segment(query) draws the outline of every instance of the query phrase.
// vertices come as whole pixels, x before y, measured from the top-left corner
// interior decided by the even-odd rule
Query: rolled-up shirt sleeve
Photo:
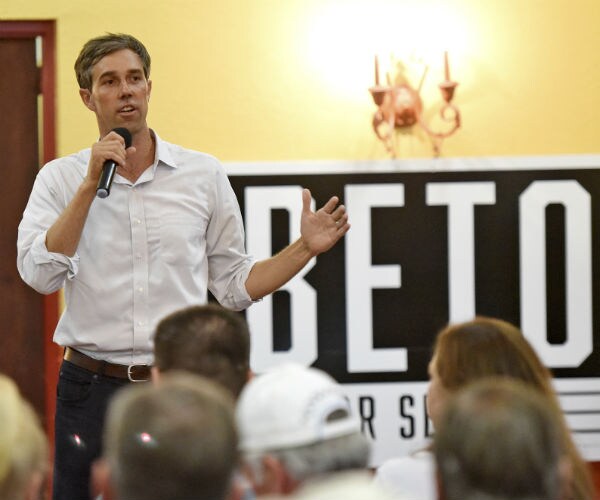
[[[57,253],[49,252],[46,247],[46,235],[48,230],[57,219],[66,206],[70,198],[68,192],[75,192],[70,188],[78,186],[77,179],[65,179],[71,182],[61,186],[55,179],[56,169],[52,161],[38,173],[28,202],[18,229],[17,252],[17,268],[23,280],[38,292],[48,294],[56,291],[63,287],[65,280],[73,278],[78,272],[79,256],[76,254],[70,257]]]
[[[245,284],[255,259],[247,254],[245,250],[245,235],[243,223],[237,199],[223,169],[219,166],[216,171],[213,212],[206,234],[209,271],[209,288],[219,302],[226,307],[236,310],[242,310],[254,303],[247,291]]]

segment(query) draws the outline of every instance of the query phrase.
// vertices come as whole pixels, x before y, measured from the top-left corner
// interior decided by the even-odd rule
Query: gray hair
[[[368,465],[370,454],[370,445],[366,437],[359,432],[352,434],[292,448],[250,453],[243,458],[251,468],[258,481],[262,483],[262,456],[270,455],[279,460],[293,479],[300,482],[320,474],[353,469],[365,469]]]
[[[565,478],[561,476],[561,462],[566,459],[567,454],[562,437],[559,412],[537,392],[520,382],[506,379],[490,378],[470,385],[450,401],[434,437],[434,451],[441,489],[446,500],[557,500],[564,491]]]

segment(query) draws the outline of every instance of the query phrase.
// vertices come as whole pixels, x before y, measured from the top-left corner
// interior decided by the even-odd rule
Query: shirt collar
[[[178,168],[178,166],[173,158],[169,149],[166,142],[161,139],[155,131],[151,129],[150,131],[155,139],[155,157],[153,167],[154,170],[158,164],[161,163],[173,168]]]

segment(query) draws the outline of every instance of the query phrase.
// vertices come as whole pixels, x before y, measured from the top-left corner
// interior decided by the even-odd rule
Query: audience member
[[[366,470],[370,453],[369,443],[361,433],[359,420],[352,415],[349,404],[340,387],[330,376],[319,370],[294,364],[284,364],[252,379],[242,391],[237,407],[237,419],[240,436],[240,445],[246,470],[258,496],[271,495],[316,500],[323,499],[366,500],[391,498],[374,483]]]
[[[163,376],[160,384],[133,384],[121,390],[110,404],[104,438],[104,467],[98,466],[93,469],[97,484],[103,484],[104,498],[118,500],[225,500],[231,494],[232,478],[238,463],[237,438],[231,395],[211,381],[197,375],[180,372]]]
[[[440,332],[436,340],[433,354],[429,367],[430,382],[427,399],[427,410],[435,429],[448,402],[457,391],[469,383],[491,376],[498,376],[520,380],[537,391],[562,415],[557,397],[552,386],[551,373],[542,363],[519,329],[510,323],[494,318],[478,317],[471,321],[448,326]],[[433,500],[437,498],[434,481],[435,473],[431,451],[426,449],[409,456],[388,460],[377,469],[376,482],[395,492],[416,499]],[[563,439],[573,468],[572,492],[577,500],[589,500],[593,498],[593,489],[588,468],[575,446],[563,416],[560,420]]]
[[[250,376],[249,358],[250,346],[250,338],[247,323],[240,314],[215,304],[188,307],[173,313],[161,320],[156,329],[154,339],[155,364],[152,370],[153,378],[158,378],[160,374],[174,370],[183,370],[202,375],[223,385],[237,397]]]
[[[561,415],[553,404],[539,392],[517,380],[488,378],[470,385],[463,389],[449,402],[438,423],[433,446],[438,482],[439,498],[449,500],[569,500],[570,463],[562,434]]]
[[[35,413],[32,407],[20,394],[16,384],[11,379],[4,375],[0,375],[0,500],[35,500],[39,499],[46,475],[48,462],[46,438]]]

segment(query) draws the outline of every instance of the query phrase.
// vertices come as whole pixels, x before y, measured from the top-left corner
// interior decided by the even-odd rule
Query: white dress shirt
[[[60,345],[72,347],[94,358],[121,364],[150,364],[153,360],[152,336],[156,325],[166,315],[183,307],[207,302],[207,287],[224,306],[238,310],[248,307],[252,302],[244,285],[254,261],[245,251],[243,225],[238,202],[220,163],[214,157],[165,142],[152,132],[156,139],[155,162],[133,183],[116,174],[109,198],[93,200],[75,256],[70,257],[48,251],[45,244],[46,233],[72,199],[87,172],[91,149],[49,162],[38,174],[18,231],[18,269],[24,281],[41,293],[48,294],[64,287],[66,306],[54,334],[54,341]]]

